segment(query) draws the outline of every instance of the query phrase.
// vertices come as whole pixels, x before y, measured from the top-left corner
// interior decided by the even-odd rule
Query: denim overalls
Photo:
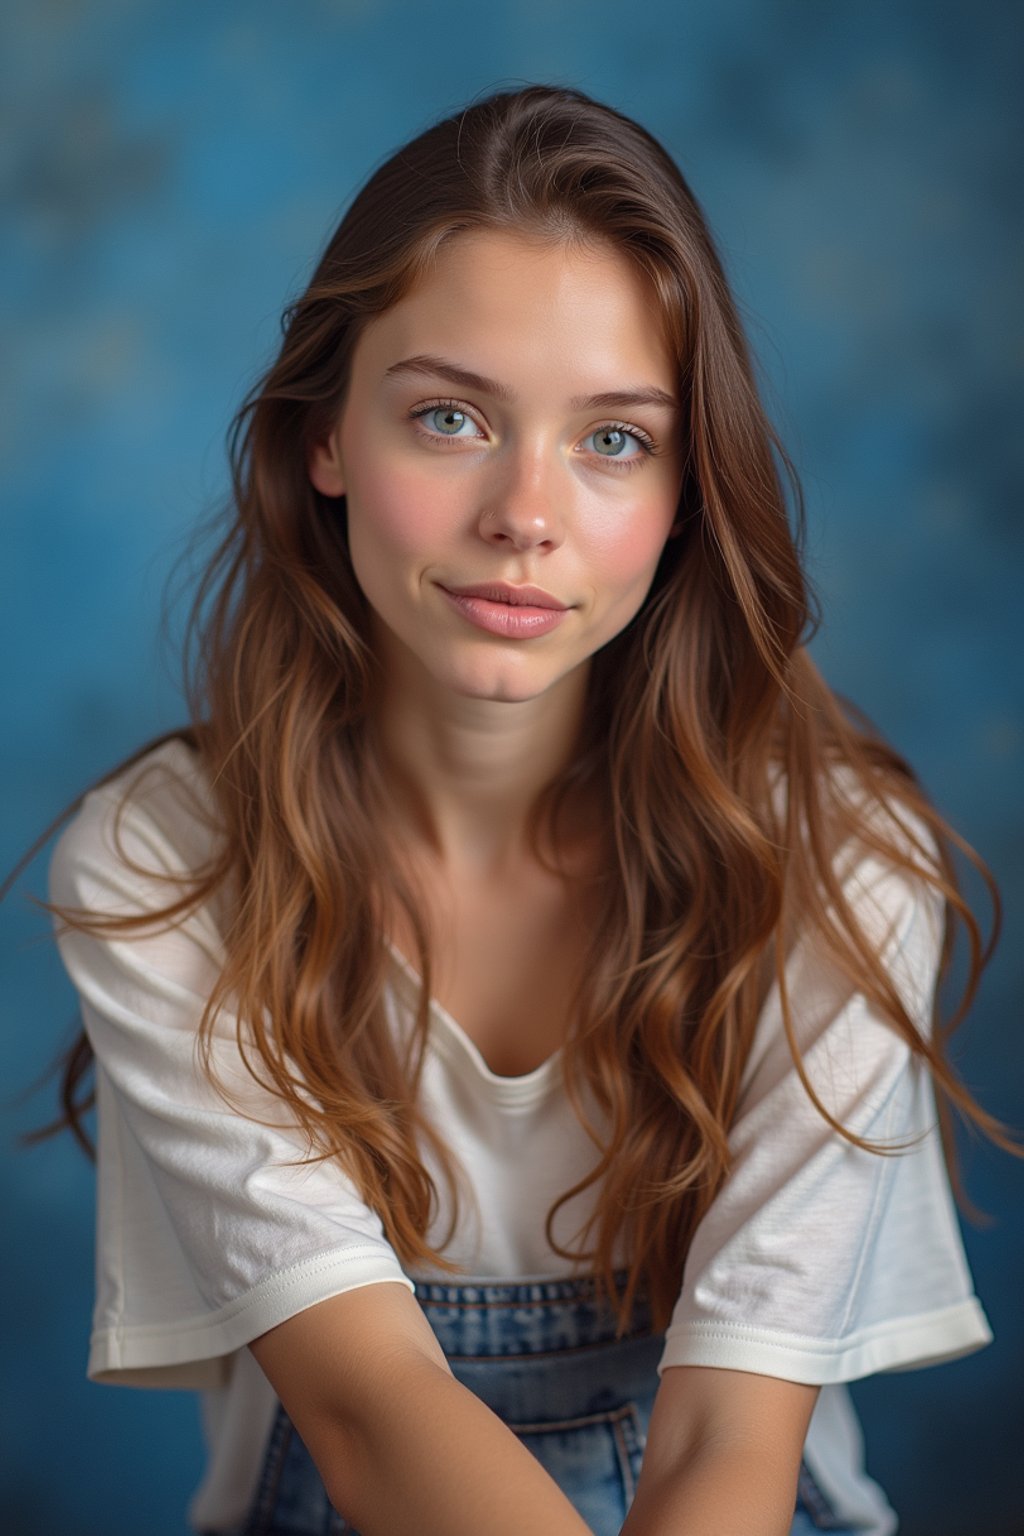
[[[646,1304],[638,1302],[628,1334],[617,1341],[611,1313],[595,1303],[593,1281],[568,1279],[458,1284],[416,1282],[416,1294],[457,1378],[505,1421],[565,1492],[595,1536],[618,1536],[639,1477],[647,1425],[658,1384],[657,1369],[664,1338],[652,1332]],[[249,1519],[240,1529],[219,1536],[359,1536],[330,1505],[318,1471],[282,1406],[278,1408]],[[818,1530],[857,1536],[835,1516],[802,1462],[791,1536],[809,1536]],[[495,1489],[495,1497],[506,1503],[515,1491]]]

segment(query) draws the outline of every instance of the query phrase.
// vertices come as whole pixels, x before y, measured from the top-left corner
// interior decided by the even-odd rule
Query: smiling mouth
[[[482,595],[480,589],[457,592],[438,584],[439,588],[453,607],[474,627],[506,639],[523,640],[544,635],[560,625],[571,610],[561,606],[543,606],[529,598],[524,602],[521,590],[514,599],[503,591],[496,597]]]
[[[477,584],[460,588],[448,587],[442,588],[452,596],[462,598],[475,598],[511,606],[558,611],[565,611],[568,606],[545,590],[526,584],[521,585],[500,582]]]

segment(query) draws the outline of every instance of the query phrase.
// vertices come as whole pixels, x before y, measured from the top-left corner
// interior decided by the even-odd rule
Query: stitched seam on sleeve
[[[241,1296],[207,1313],[173,1320],[167,1323],[136,1324],[116,1329],[119,1335],[127,1333],[134,1338],[158,1338],[163,1335],[170,1336],[193,1330],[203,1331],[229,1323],[236,1317],[288,1290],[295,1279],[311,1278],[346,1265],[349,1260],[374,1257],[386,1260],[390,1256],[388,1250],[369,1244],[362,1244],[354,1247],[326,1252],[311,1259],[297,1262],[279,1274],[259,1283]],[[399,1268],[392,1278],[408,1280]]]
[[[681,1337],[689,1333],[708,1339],[761,1344],[768,1348],[791,1349],[806,1353],[829,1354],[846,1351],[912,1326],[918,1328],[950,1319],[978,1304],[973,1294],[948,1306],[927,1312],[891,1318],[840,1338],[822,1339],[807,1335],[786,1333],[745,1324],[730,1324],[715,1320],[694,1319],[669,1329],[666,1338]]]

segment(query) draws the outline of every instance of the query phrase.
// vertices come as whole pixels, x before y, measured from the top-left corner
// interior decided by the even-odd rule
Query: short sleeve
[[[234,1109],[216,1092],[196,1058],[197,1025],[223,962],[222,938],[210,909],[202,907],[178,927],[138,937],[94,937],[57,925],[60,957],[80,997],[83,1022],[95,1054],[98,1115],[96,1293],[88,1372],[93,1380],[206,1389],[223,1381],[229,1354],[316,1301],[368,1283],[398,1281],[413,1290],[383,1232],[381,1222],[335,1163],[300,1163],[307,1144],[282,1101],[257,1086],[239,1058],[233,1017],[224,1011],[215,1022],[214,1068],[232,1092],[245,1094],[243,1108]],[[154,910],[174,897],[176,887],[131,870],[114,845],[114,819],[119,797],[114,783],[89,793],[57,843],[50,864],[50,900],[65,907],[125,913]],[[191,754],[179,743],[163,748],[148,790],[127,799],[120,822],[120,843],[131,860],[159,873],[182,876],[210,852],[182,775]]]
[[[809,1098],[795,1068],[783,1027],[778,985],[774,984],[760,1016],[730,1138],[734,1166],[694,1235],[659,1369],[680,1364],[719,1366],[815,1384],[851,1381],[878,1372],[924,1366],[967,1354],[992,1341],[991,1331],[973,1289],[943,1157],[932,1081],[927,1066],[813,943],[796,942],[785,967],[790,1005],[808,1076],[821,1100],[840,1123],[869,1142],[900,1143],[923,1137],[911,1150],[884,1156],[860,1149],[831,1129]],[[930,886],[871,855],[851,861],[844,886],[919,1030],[928,1035],[941,946],[943,907]]]

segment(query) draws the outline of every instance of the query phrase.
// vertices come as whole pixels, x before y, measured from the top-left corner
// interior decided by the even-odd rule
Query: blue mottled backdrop
[[[1,869],[6,870],[84,783],[182,715],[173,654],[157,638],[160,588],[195,518],[224,488],[223,430],[247,385],[273,349],[282,304],[300,288],[335,217],[370,169],[398,143],[475,94],[529,79],[573,84],[641,119],[676,155],[708,212],[748,319],[773,414],[806,482],[811,566],[827,616],[815,653],[832,682],[857,700],[917,766],[938,804],[993,865],[1008,905],[1007,935],[954,1049],[960,1071],[991,1112],[1021,1127],[1022,762],[1021,583],[1021,29],[1017,3],[928,0],[658,0],[627,7],[605,0],[536,0],[458,7],[357,0],[202,5],[103,0],[6,0],[0,42],[2,568],[0,572],[0,653],[4,659]],[[6,901],[2,925],[4,1254],[0,1524],[17,1536],[179,1536],[202,1454],[194,1399],[89,1385],[84,1376],[92,1287],[92,1171],[66,1138],[23,1152],[15,1139],[50,1111],[52,1091],[17,1097],[69,1035],[75,998],[28,893],[45,894],[41,854]],[[858,1385],[871,1466],[903,1513],[903,1536],[1018,1536],[1024,1529],[1024,1461],[1020,1458],[1024,1165],[962,1136],[967,1189],[994,1220],[964,1229],[969,1258],[998,1342],[965,1361]]]

